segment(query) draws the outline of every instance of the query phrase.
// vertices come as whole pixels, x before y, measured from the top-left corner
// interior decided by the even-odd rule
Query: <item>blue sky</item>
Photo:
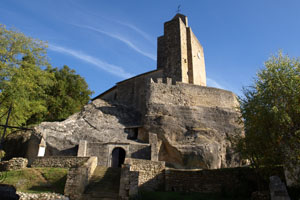
[[[272,54],[276,54],[280,49],[292,57],[298,57],[300,53],[300,0],[178,0],[84,0],[1,0],[0,13],[0,23],[5,25],[9,28],[13,27],[29,36],[43,40],[48,41],[49,47],[48,54],[51,64],[56,67],[61,67],[65,64],[85,78],[90,88],[95,92],[93,96],[97,95],[113,86],[117,82],[138,74],[152,70],[156,68],[156,38],[163,34],[163,23],[170,20],[176,14],[177,6],[181,4],[181,13],[188,16],[189,24],[193,31],[204,48],[208,85],[233,91],[238,95],[242,94],[241,90],[243,86],[249,86],[258,70],[262,68],[264,63]]]

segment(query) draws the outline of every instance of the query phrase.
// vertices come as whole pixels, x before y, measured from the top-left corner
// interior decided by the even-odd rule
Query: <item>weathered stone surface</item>
[[[90,157],[83,165],[76,167],[70,169],[68,173],[66,182],[64,190],[64,194],[73,200],[80,200],[83,193],[85,188],[88,184],[93,173],[97,166],[97,157]]]
[[[46,167],[63,168],[68,168],[81,166],[84,163],[90,158],[86,157],[71,157],[65,156],[63,157],[39,157],[35,159],[31,165],[31,167]]]
[[[115,144],[119,144],[126,152],[126,157],[130,157],[166,161],[166,165],[178,168],[212,168],[231,167],[239,165],[239,158],[232,153],[231,143],[226,138],[235,134],[243,134],[237,121],[240,115],[237,109],[239,105],[235,95],[231,92],[219,89],[206,87],[204,57],[203,48],[187,24],[187,19],[184,15],[178,14],[169,22],[165,23],[164,36],[159,39],[159,45],[165,45],[158,47],[158,66],[157,70],[144,73],[118,83],[112,88],[98,96],[80,112],[73,115],[63,122],[43,123],[36,127],[36,132],[45,139],[47,146],[45,156],[54,155],[77,155],[79,144],[81,140],[87,141],[87,146],[80,148],[79,154],[84,153],[88,156],[95,155],[99,158],[99,164],[108,166],[111,161],[111,151]],[[133,142],[130,138],[135,137],[136,129],[132,130],[134,134],[129,137],[124,128],[128,127],[137,127],[138,132],[137,141]],[[150,143],[151,147],[138,145],[135,142]],[[158,139],[154,139],[151,134],[156,134]],[[98,148],[89,148],[96,145]],[[149,148],[154,152],[148,152]],[[132,153],[135,149],[137,153]]]
[[[237,99],[234,94],[228,91],[218,89],[187,84],[183,84],[169,85],[161,83],[152,83],[149,87],[149,93],[147,104],[147,113],[144,119],[145,129],[152,132],[156,133],[162,142],[159,152],[159,160],[163,160],[175,167],[182,168],[210,168],[231,167],[240,165],[239,160],[232,152],[231,144],[226,138],[235,134],[242,134],[240,130],[241,126],[237,122],[239,115]]]
[[[287,192],[287,190],[285,185],[280,179],[278,176],[271,176],[270,179],[270,186],[269,184],[271,200],[290,200],[290,198]]]
[[[4,161],[0,162],[0,171],[6,171],[17,170],[22,169],[27,167],[28,161],[26,158],[12,158],[12,159],[8,161]]]
[[[4,147],[5,155],[5,160],[8,160],[14,157],[25,157],[28,148],[28,144],[31,137],[32,131],[15,131],[7,136],[5,139],[3,147]]]
[[[36,193],[38,194],[33,193],[17,192],[17,193],[20,197],[20,199],[18,200],[69,200],[69,198],[63,195],[56,193]]]
[[[47,144],[47,149],[51,148],[56,149],[51,152],[52,155],[59,154],[63,151],[67,152],[66,150],[70,149],[69,155],[77,155],[77,149],[73,148],[78,145],[80,140],[85,140],[95,142],[132,142],[127,139],[127,134],[123,133],[126,126],[132,126],[140,123],[140,117],[138,113],[133,111],[133,110],[121,105],[112,105],[100,99],[97,99],[84,107],[82,111],[73,115],[63,122],[45,122],[36,127],[36,131],[44,138]],[[46,155],[50,152],[46,151]]]

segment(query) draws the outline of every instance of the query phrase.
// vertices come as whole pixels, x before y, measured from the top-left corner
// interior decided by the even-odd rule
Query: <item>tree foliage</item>
[[[71,70],[68,66],[64,65],[62,69],[54,68],[48,68],[47,71],[55,76],[55,80],[54,84],[50,87],[49,91],[49,95],[47,99],[48,103],[48,111],[47,115],[45,119],[47,121],[52,121],[61,120],[65,119],[72,114],[80,110],[82,106],[86,104],[89,100],[92,93],[88,88],[88,86],[84,79],[79,75],[76,74],[74,70]]]
[[[45,42],[28,37],[14,30],[7,30],[5,26],[0,25],[0,123],[4,125],[6,116],[10,106],[13,108],[9,122],[9,125],[18,126],[26,126],[36,124],[46,120],[52,121],[65,119],[70,115],[80,110],[82,106],[88,102],[92,93],[89,89],[84,79],[71,70],[66,65],[61,69],[51,67],[47,60],[47,45]]]
[[[245,137],[236,139],[236,147],[243,157],[249,159],[253,165],[257,167],[264,166],[272,166],[293,163],[294,166],[299,166],[300,156],[300,67],[300,63],[298,59],[293,59],[279,52],[278,56],[272,56],[269,60],[265,62],[265,68],[259,71],[252,86],[244,89],[244,96],[240,98],[240,105],[245,132]]]

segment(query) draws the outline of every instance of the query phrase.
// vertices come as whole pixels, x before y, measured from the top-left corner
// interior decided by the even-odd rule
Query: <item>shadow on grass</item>
[[[49,192],[53,192],[57,193],[64,194],[64,189],[67,177],[67,175],[66,175],[61,178],[57,180],[54,182],[49,182],[38,185],[33,186],[27,189],[28,192],[35,193]]]
[[[252,198],[243,197],[239,197],[225,196],[222,194],[211,194],[195,193],[175,192],[141,192],[138,197],[137,199],[142,200],[158,200],[156,199],[163,200],[249,200]]]

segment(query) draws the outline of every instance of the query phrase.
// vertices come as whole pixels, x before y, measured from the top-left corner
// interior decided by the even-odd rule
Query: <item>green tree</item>
[[[47,86],[52,82],[51,74],[47,73],[41,69],[41,67],[47,65],[46,50],[47,45],[41,41],[27,37],[23,34],[13,30],[7,30],[4,25],[0,25],[0,102],[0,123],[4,123],[8,109],[12,105],[13,109],[11,115],[10,125],[14,125],[18,126],[23,125],[28,125],[27,120],[33,115],[45,112],[47,108],[45,100],[42,98],[45,96],[44,91]]]
[[[291,163],[295,166],[299,166],[300,162],[300,63],[298,59],[293,59],[279,52],[278,56],[272,56],[269,60],[265,62],[265,68],[259,71],[252,86],[244,89],[244,96],[240,98],[240,105],[242,116],[242,120],[244,124],[245,137],[236,138],[235,143],[237,149],[243,157],[250,160],[253,165],[257,167],[264,166],[270,166],[281,165]]]
[[[80,111],[83,105],[87,104],[90,98],[90,96],[93,92],[88,89],[88,86],[84,79],[79,75],[76,74],[74,70],[71,70],[68,66],[64,65],[62,69],[54,68],[48,68],[47,71],[55,75],[55,81],[54,85],[49,88],[47,102],[48,100],[48,113],[46,117],[45,115],[45,120],[48,121],[64,120],[69,116],[74,113]]]
[[[66,66],[61,69],[53,68],[47,61],[47,57],[46,53],[47,47],[46,43],[26,36],[14,30],[7,30],[4,25],[0,25],[0,123],[4,125],[10,105],[13,108],[10,116],[9,125],[16,126],[27,126],[34,125],[46,120],[55,121],[64,119],[75,112],[79,111],[89,100],[92,93],[89,89],[84,79]]]

